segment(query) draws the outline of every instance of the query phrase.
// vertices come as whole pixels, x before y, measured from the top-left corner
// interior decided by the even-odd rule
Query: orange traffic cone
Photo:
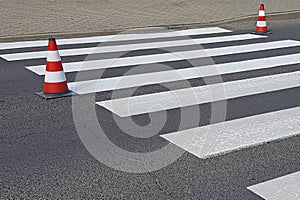
[[[37,94],[42,97],[47,99],[63,97],[68,96],[75,94],[71,91],[69,91],[66,79],[61,60],[55,39],[55,38],[50,37],[52,38],[49,38],[48,49],[48,54],[46,64],[46,69],[44,83],[44,91],[42,92],[38,92]]]
[[[264,4],[261,4],[260,7],[258,18],[256,26],[256,32],[254,33],[259,34],[266,34],[270,33],[267,28],[266,18]]]

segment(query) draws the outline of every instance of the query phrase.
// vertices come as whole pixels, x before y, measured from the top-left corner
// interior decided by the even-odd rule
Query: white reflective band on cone
[[[261,10],[259,12],[259,16],[265,16],[265,11]]]
[[[267,26],[266,21],[257,21],[257,27],[266,27]]]
[[[50,72],[46,71],[45,78],[45,80],[44,81],[48,83],[55,83],[62,82],[66,81],[66,79],[65,75],[63,71],[54,72]]]
[[[48,51],[47,60],[48,61],[53,62],[57,61],[61,61],[61,59],[58,51]]]

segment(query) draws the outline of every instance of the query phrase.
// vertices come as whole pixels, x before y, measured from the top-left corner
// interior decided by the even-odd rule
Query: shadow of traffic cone
[[[50,37],[52,38],[49,38],[48,49],[48,54],[46,64],[46,69],[44,83],[44,91],[42,92],[37,92],[36,94],[46,99],[50,99],[71,96],[77,93],[75,93],[69,90],[68,87],[60,56],[58,50],[55,38]]]
[[[256,26],[256,29],[255,34],[269,34],[272,32],[268,31],[266,19],[264,4],[261,4],[260,7],[258,18]]]

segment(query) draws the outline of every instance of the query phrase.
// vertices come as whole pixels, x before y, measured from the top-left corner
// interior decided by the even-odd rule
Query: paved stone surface
[[[172,0],[168,1],[154,0],[150,1],[144,0],[65,0],[30,0],[26,1],[16,0],[0,1],[0,15],[1,21],[0,38],[42,34],[102,32],[113,32],[126,30],[140,27],[161,26],[199,23],[199,24],[215,22],[257,14],[260,3],[265,3],[267,13],[273,13],[300,10],[300,5],[299,0],[286,0],[283,2],[279,0],[266,0],[262,2],[258,0],[241,0],[237,1],[231,0]]]

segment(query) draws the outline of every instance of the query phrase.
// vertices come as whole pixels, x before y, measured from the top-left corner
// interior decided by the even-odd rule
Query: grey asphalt
[[[46,101],[34,95],[34,92],[42,90],[43,77],[39,77],[23,67],[27,65],[43,64],[43,59],[32,61],[21,61],[8,63],[4,60],[0,60],[0,78],[1,92],[0,101],[1,137],[0,146],[1,152],[0,159],[1,175],[0,199],[86,199],[228,199],[235,200],[247,199],[251,200],[262,199],[250,191],[246,187],[300,170],[300,136],[272,142],[259,146],[255,146],[204,160],[187,153],[172,164],[160,170],[144,174],[135,174],[117,171],[106,166],[90,155],[81,142],[74,125],[71,98],[65,98]],[[227,102],[227,112],[226,121],[247,116],[300,106],[300,87],[287,90],[234,99]],[[149,139],[136,139],[121,132],[113,121],[113,114],[101,107],[96,107],[98,119],[110,140],[119,146],[129,151],[137,152],[152,151],[166,145],[166,141],[158,136],[160,134],[177,131],[180,113],[179,109],[168,110],[168,120],[163,130],[157,135]],[[285,39],[291,39],[300,40],[300,24],[298,19],[288,20],[271,21],[271,27],[272,33],[266,41]],[[300,65],[294,65],[265,70],[234,74],[223,76],[224,81],[238,80],[244,78],[295,71],[300,70]],[[215,57],[213,59],[216,64],[229,61],[272,56],[268,50],[264,52]],[[209,118],[210,104],[200,105],[201,121],[197,124],[187,124],[185,128],[189,128],[210,123]],[[252,32],[251,23],[242,24],[238,22],[223,26],[236,31],[232,34]],[[135,94],[143,94],[155,91],[162,91],[166,88],[155,85],[140,88]],[[106,71],[104,76],[108,77],[123,74],[128,69],[114,69]],[[149,123],[148,115],[142,115],[134,118],[136,123],[142,125]],[[300,47],[277,50],[280,54],[300,53]],[[106,92],[95,95],[97,100],[109,99],[112,92]],[[192,86],[204,84],[202,79],[190,80]],[[184,67],[184,63],[165,63],[175,68]],[[158,50],[133,52],[132,54],[159,53]],[[84,57],[65,57],[62,61],[79,60]],[[83,46],[93,46],[97,44],[66,46],[61,48],[69,48]],[[67,74],[68,80],[75,80],[75,73]],[[228,44],[202,45],[210,48]],[[128,90],[120,90],[119,95],[123,97]],[[247,41],[231,43],[236,44],[252,43]],[[175,87],[181,88],[181,82],[176,82]],[[194,110],[196,106],[184,109]],[[79,101],[86,96],[78,96]],[[14,52],[11,50],[0,53]],[[181,50],[179,47],[171,50]],[[185,49],[195,48],[191,46]],[[114,55],[105,55],[109,57]]]

